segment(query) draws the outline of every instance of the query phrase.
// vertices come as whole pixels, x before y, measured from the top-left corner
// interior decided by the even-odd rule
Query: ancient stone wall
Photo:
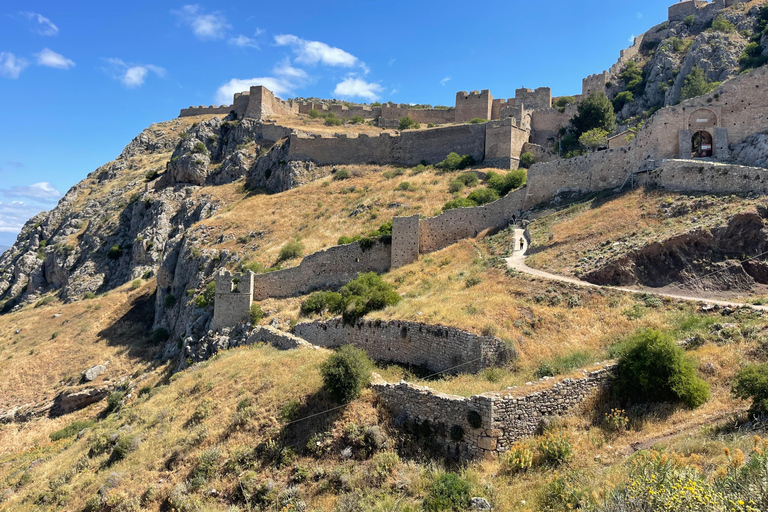
[[[254,273],[250,271],[243,273],[232,273],[222,268],[214,277],[215,285],[214,317],[212,325],[213,330],[232,326],[247,321],[252,301],[254,285]]]
[[[216,106],[212,105],[207,107],[202,105],[197,107],[191,106],[189,108],[181,109],[180,113],[178,117],[182,117],[211,114],[220,114],[227,115],[233,110],[233,105],[228,105]]]
[[[426,421],[434,440],[445,449],[446,454],[466,458],[479,458],[496,459],[500,453],[507,451],[514,442],[537,433],[541,429],[543,417],[563,415],[572,412],[597,392],[610,386],[611,372],[615,367],[611,364],[591,372],[583,372],[583,377],[565,379],[551,383],[541,382],[504,393],[487,393],[470,397],[462,397],[436,392],[428,388],[402,382],[393,385],[376,377],[372,386],[383,402],[396,416],[399,423],[413,421],[423,425]],[[450,431],[458,432],[459,426],[464,440],[456,441]]]
[[[371,136],[367,134],[336,134],[335,136],[305,135],[293,133],[290,138],[289,160],[304,161],[309,160],[321,165],[352,164],[385,164],[392,163],[392,137],[388,132],[377,136]]]
[[[606,71],[601,72],[603,73],[594,74],[587,77],[582,80],[582,98],[586,98],[591,94],[597,92],[604,92],[610,79],[610,74]]]
[[[558,136],[560,129],[567,126],[573,116],[572,109],[567,109],[562,113],[556,108],[544,110],[538,110],[532,113],[531,127],[533,136],[533,143],[546,147],[552,144]]]
[[[530,135],[529,131],[518,128],[514,123],[513,118],[507,118],[502,120],[488,122],[486,126],[485,151],[485,165],[491,167],[496,167],[506,169],[518,168],[519,163],[519,159],[522,152],[523,145],[529,141]]]
[[[419,252],[419,244],[420,218],[418,214],[410,217],[394,217],[392,221],[392,235],[391,256],[392,268],[397,268],[418,260]]]
[[[552,107],[552,102],[551,89],[548,87],[541,87],[534,90],[524,88],[516,89],[515,96],[515,105],[524,105],[526,108],[534,110],[539,109],[548,109]]]
[[[449,210],[435,217],[423,219],[420,225],[420,253],[429,253],[446,247],[462,239],[475,237],[482,231],[489,228],[505,227],[511,220],[513,216],[518,216],[522,209],[526,194],[526,188],[521,188],[494,202],[482,206],[467,208],[460,208]]]
[[[487,367],[502,365],[515,358],[514,350],[497,338],[478,335],[455,328],[404,321],[361,320],[353,326],[345,325],[340,317],[325,321],[320,320],[296,325],[293,331],[296,335],[314,345],[333,348],[349,344],[362,349],[374,360],[412,365],[425,368],[432,372],[461,373],[476,373]]]
[[[281,350],[287,350],[311,346],[305,340],[286,332],[267,326],[254,326],[244,345],[250,345],[261,342],[268,343]]]
[[[457,92],[456,99],[455,122],[460,123],[466,123],[475,118],[484,119],[491,119],[493,98],[489,90],[484,90],[480,91],[473,91],[469,93],[463,91]]]
[[[286,101],[276,98],[270,90],[263,86],[255,86],[250,88],[248,95],[248,103],[243,117],[247,117],[262,120],[270,117],[297,114],[299,110],[297,103]],[[241,98],[246,94],[243,92]],[[238,104],[237,97],[235,103]]]
[[[683,192],[703,191],[713,193],[751,193],[768,194],[768,170],[759,168],[713,162],[684,160],[666,160],[657,169],[649,172],[649,183],[668,190]]]
[[[383,273],[391,268],[391,250],[389,237],[380,237],[371,248],[365,248],[361,242],[336,246],[306,256],[298,266],[278,271],[257,275],[254,280],[253,300],[263,300],[269,298],[283,298],[311,292],[318,289],[334,289],[342,286],[356,277],[360,272],[370,272]]]
[[[432,123],[436,125],[454,123],[456,114],[454,109],[409,109],[406,114],[419,123],[426,124]]]

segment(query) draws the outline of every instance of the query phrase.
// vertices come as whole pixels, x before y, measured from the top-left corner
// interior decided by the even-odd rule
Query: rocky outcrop
[[[743,142],[731,146],[731,156],[738,162],[744,165],[768,168],[768,133],[755,133],[746,138]]]
[[[53,416],[57,416],[70,413],[102,400],[109,394],[112,388],[106,385],[98,387],[89,387],[78,389],[66,390],[57,396],[53,403],[50,413]]]

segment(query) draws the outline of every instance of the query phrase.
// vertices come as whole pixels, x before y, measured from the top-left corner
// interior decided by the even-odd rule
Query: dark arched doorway
[[[713,153],[713,139],[711,134],[705,131],[696,131],[692,137],[692,158],[704,158],[711,157]]]

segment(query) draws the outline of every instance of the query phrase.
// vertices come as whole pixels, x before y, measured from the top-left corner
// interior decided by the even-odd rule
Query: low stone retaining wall
[[[611,363],[596,370],[584,373],[582,378],[566,378],[549,384],[545,381],[499,393],[487,393],[470,397],[461,397],[437,392],[427,387],[418,386],[402,381],[396,384],[388,383],[376,376],[372,386],[386,407],[397,415],[397,422],[403,424],[410,420],[422,424],[427,421],[434,441],[445,450],[447,455],[463,458],[482,458],[493,459],[510,448],[513,443],[523,438],[534,435],[540,430],[543,417],[563,415],[571,412],[598,391],[610,387],[612,371],[616,365]],[[457,440],[459,432],[464,439]],[[539,390],[543,383],[546,387]]]
[[[388,361],[424,367],[434,372],[465,373],[475,373],[487,367],[503,364],[517,357],[513,349],[498,338],[482,336],[455,328],[405,321],[361,320],[353,326],[345,325],[339,317],[326,321],[317,321],[295,325],[294,333],[311,344],[324,347],[337,347],[350,344],[365,350],[371,358],[381,361]]]

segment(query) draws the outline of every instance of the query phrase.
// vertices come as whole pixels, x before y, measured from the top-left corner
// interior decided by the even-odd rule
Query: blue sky
[[[258,82],[284,97],[311,96],[369,102],[374,100],[453,105],[456,91],[490,89],[494,97],[513,97],[515,88],[550,86],[555,95],[580,93],[582,77],[609,68],[634,36],[665,20],[669,1],[623,2],[610,1],[482,2],[391,0],[258,2],[244,1],[187,3],[161,0],[128,2],[28,0],[2,3],[0,14],[0,244],[11,244],[24,221],[39,211],[51,208],[65,191],[101,164],[113,159],[132,138],[151,123],[171,119],[188,105],[230,103],[232,94]]]

